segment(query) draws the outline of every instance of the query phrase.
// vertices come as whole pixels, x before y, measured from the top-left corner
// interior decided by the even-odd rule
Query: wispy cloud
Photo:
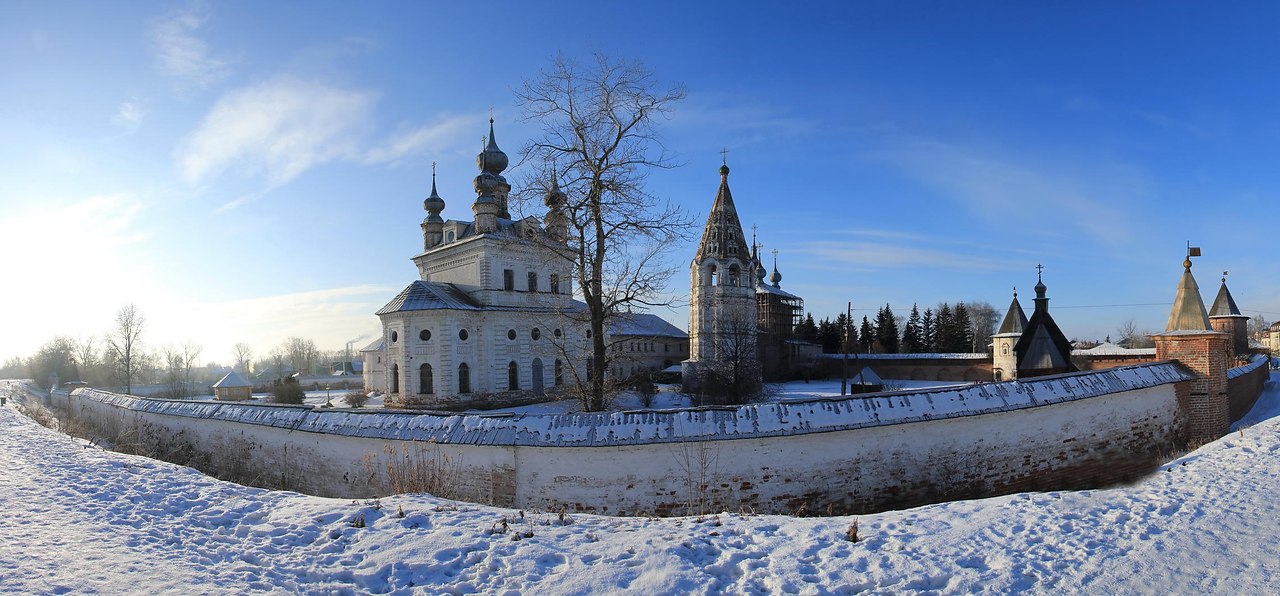
[[[1024,229],[1031,226],[1064,234],[1079,232],[1106,243],[1121,243],[1129,237],[1129,223],[1124,206],[1147,193],[1145,185],[1139,176],[1121,167],[1099,166],[1071,172],[1059,166],[1037,164],[1030,160],[932,140],[898,140],[885,149],[871,153],[870,157],[890,164],[989,221],[1013,229]]]
[[[363,159],[366,163],[377,164],[395,164],[408,157],[422,154],[429,151],[438,153],[444,151],[460,142],[464,134],[476,131],[476,123],[482,121],[481,116],[472,114],[445,117],[437,122],[403,130],[394,134],[385,142],[366,151]]]
[[[377,98],[372,92],[338,88],[324,84],[283,77],[228,93],[220,98],[198,127],[180,145],[178,155],[182,176],[190,184],[200,184],[229,168],[235,167],[253,174],[264,173],[273,187],[286,183],[314,166],[341,158],[353,158],[359,155],[359,138],[366,126],[371,108]]]
[[[163,72],[180,80],[183,85],[204,88],[220,81],[230,74],[230,65],[224,60],[213,56],[207,43],[196,34],[206,20],[200,5],[196,4],[183,11],[155,20],[151,27],[151,38],[156,50],[156,58]]]
[[[709,95],[692,96],[672,116],[672,125],[684,127],[706,127],[736,132],[752,140],[768,138],[776,139],[780,136],[799,136],[811,134],[818,130],[816,120],[795,115],[785,110],[758,103],[745,102],[738,98],[720,97]]]
[[[822,240],[798,244],[796,250],[802,257],[806,255],[815,259],[811,264],[821,266],[825,265],[837,267],[842,270],[896,269],[921,267],[987,271],[1008,269],[1010,264],[999,260],[951,251],[920,247],[913,242],[893,243],[886,242]]]
[[[140,99],[133,97],[119,104],[116,111],[111,120],[113,124],[123,129],[128,133],[136,132],[145,116],[145,107],[143,103]]]

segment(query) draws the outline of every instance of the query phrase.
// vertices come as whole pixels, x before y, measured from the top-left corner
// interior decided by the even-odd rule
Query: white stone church
[[[474,221],[443,220],[444,201],[437,193],[434,170],[431,195],[423,202],[428,215],[421,225],[424,242],[423,252],[412,258],[420,276],[375,314],[382,320],[384,349],[374,356],[382,358],[387,406],[463,408],[504,406],[545,400],[560,386],[573,383],[573,375],[586,375],[587,326],[580,315],[585,305],[573,299],[572,257],[564,254],[567,218],[562,209],[565,198],[553,180],[546,196],[547,213],[542,222],[532,217],[513,220],[507,206],[511,187],[501,174],[508,166],[508,156],[497,147],[491,119],[487,147],[476,157],[480,173],[473,181],[477,196],[471,207]]]

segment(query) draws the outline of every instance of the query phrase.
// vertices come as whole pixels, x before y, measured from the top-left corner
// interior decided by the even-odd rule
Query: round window
[[[395,343],[398,339],[398,334],[396,331],[392,331],[390,335],[390,339],[392,343]]]
[[[556,328],[553,332],[554,336],[558,338],[561,337],[562,333],[561,329]]]
[[[515,340],[517,335],[515,330],[514,329],[510,329],[507,334],[507,337],[511,340]]]
[[[430,330],[424,329],[420,331],[419,336],[421,341],[429,341],[431,337],[431,333]]]
[[[540,339],[540,329],[536,328],[534,328],[531,332],[531,339],[536,340]]]
[[[458,333],[458,335],[459,339],[465,341],[468,337],[468,333],[466,329],[460,329]]]

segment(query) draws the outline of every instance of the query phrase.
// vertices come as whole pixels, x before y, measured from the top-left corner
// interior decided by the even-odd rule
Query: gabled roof
[[[376,352],[385,350],[385,337],[380,337],[358,351],[363,352]]]
[[[1020,334],[1027,328],[1028,320],[1017,298],[1016,290],[1009,308],[997,334],[1017,333]]]
[[[243,377],[233,370],[226,375],[212,386],[214,388],[251,387],[251,384],[246,381]]]
[[[1210,317],[1221,316],[1243,316],[1235,302],[1225,283],[1225,278],[1224,278],[1209,314]]]
[[[645,313],[624,313],[609,319],[609,334],[615,336],[670,337],[685,339],[689,337],[687,333],[657,315]]]
[[[451,284],[416,280],[375,314],[382,315],[396,312],[445,309],[454,310],[481,310],[480,306],[473,301],[462,291]]]

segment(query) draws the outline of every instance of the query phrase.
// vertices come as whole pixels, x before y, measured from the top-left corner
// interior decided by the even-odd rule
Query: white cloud
[[[1025,160],[931,140],[893,141],[889,148],[871,154],[872,158],[894,165],[910,176],[938,191],[941,196],[959,203],[990,222],[1012,229],[1024,229],[1030,225],[1041,231],[1064,235],[1077,231],[1103,242],[1121,243],[1130,237],[1125,206],[1146,193],[1145,185],[1140,177],[1122,167],[1097,166],[1071,172],[1060,166],[1041,166]]]
[[[135,97],[121,103],[112,118],[112,123],[128,132],[133,132],[137,130],[145,116],[145,108],[142,101]]]
[[[226,61],[212,56],[208,44],[195,34],[205,22],[197,4],[185,11],[153,21],[151,29],[151,38],[156,50],[156,57],[163,72],[179,79],[185,84],[200,88],[207,87],[224,79],[231,71]]]
[[[192,184],[199,184],[233,166],[254,174],[264,173],[273,187],[284,184],[312,167],[340,158],[353,158],[358,155],[359,137],[366,126],[376,95],[370,92],[337,88],[323,84],[283,77],[231,92],[220,98],[195,131],[190,134],[179,147],[178,159],[184,179]]]
[[[842,270],[897,269],[916,267],[969,270],[1001,270],[1009,268],[1009,264],[1000,261],[947,250],[940,250],[920,247],[911,240],[909,245],[905,240],[903,244],[863,241],[813,241],[798,245],[797,250],[801,255],[816,257],[819,265],[823,262],[834,263]]]
[[[472,132],[477,129],[477,122],[483,122],[482,117],[478,115],[463,115],[444,118],[437,122],[398,132],[380,146],[372,147],[365,153],[364,162],[374,164],[394,164],[407,157],[428,152],[439,153],[458,143],[465,133]]]

